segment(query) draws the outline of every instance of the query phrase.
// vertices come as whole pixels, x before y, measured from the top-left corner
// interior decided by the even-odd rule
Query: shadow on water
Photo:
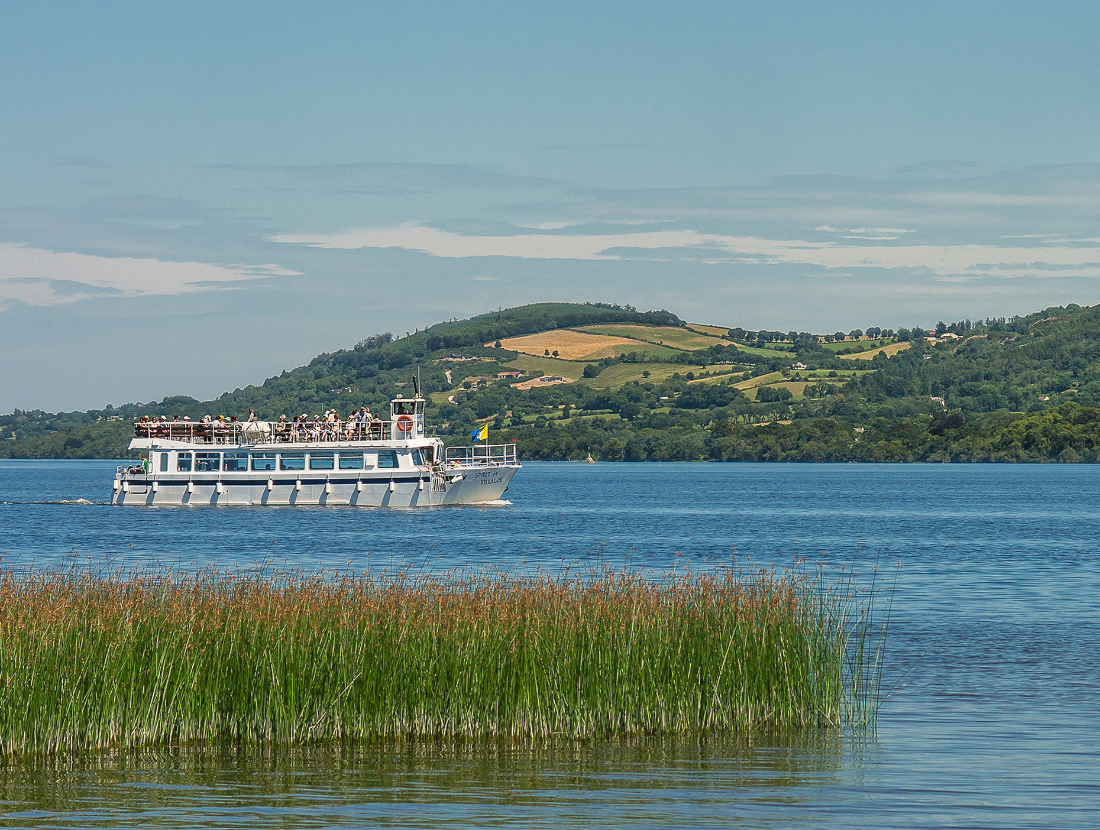
[[[534,743],[413,741],[279,748],[189,748],[20,760],[0,766],[0,800],[6,808],[0,826],[102,827],[157,826],[348,826],[365,822],[468,825],[517,821],[539,825],[638,822],[659,813],[671,824],[754,813],[754,805],[793,805],[816,800],[817,789],[834,785],[877,746],[835,731],[809,730],[698,738],[643,738],[585,742],[551,741]]]

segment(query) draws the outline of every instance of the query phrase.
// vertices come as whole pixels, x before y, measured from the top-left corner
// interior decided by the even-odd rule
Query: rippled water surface
[[[506,505],[409,511],[344,508],[122,508],[106,505],[115,465],[104,462],[0,462],[0,552],[8,563],[63,566],[78,563],[250,566],[264,562],[311,568],[523,566],[602,562],[658,569],[703,568],[732,559],[783,565],[803,556],[839,574],[842,566],[898,576],[890,646],[896,690],[884,706],[874,735],[824,732],[765,734],[700,742],[668,739],[528,746],[488,743],[311,747],[294,751],[192,750],[100,755],[0,766],[0,827],[218,826],[345,827],[369,825],[448,826],[1059,827],[1100,827],[1100,556],[1100,469],[1088,466],[640,465],[527,464],[514,481]]]

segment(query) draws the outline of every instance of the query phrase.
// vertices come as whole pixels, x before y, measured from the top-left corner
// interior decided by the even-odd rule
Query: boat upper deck
[[[136,421],[134,431],[135,438],[182,442],[200,445],[223,445],[339,442],[365,442],[384,441],[387,437],[387,422],[375,419],[368,421],[312,421],[277,422],[212,420],[208,421],[172,420]]]

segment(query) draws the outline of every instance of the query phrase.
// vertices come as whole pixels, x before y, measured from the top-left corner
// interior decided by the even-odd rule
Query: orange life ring
[[[405,415],[400,415],[397,419],[397,429],[402,432],[406,433],[412,431],[413,427],[413,420],[411,416]]]

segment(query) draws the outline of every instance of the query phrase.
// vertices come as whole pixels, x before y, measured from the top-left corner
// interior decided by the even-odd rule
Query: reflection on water
[[[691,740],[677,738],[523,744],[504,742],[408,742],[278,750],[194,748],[20,762],[0,768],[0,799],[6,808],[0,826],[102,827],[275,825],[283,827],[350,826],[374,823],[474,826],[511,822],[548,827],[564,822],[592,826],[613,826],[629,823],[676,825],[713,821],[721,824],[737,816],[765,818],[775,806],[813,803],[817,790],[840,784],[842,770],[858,768],[869,748],[829,731],[803,731]]]

